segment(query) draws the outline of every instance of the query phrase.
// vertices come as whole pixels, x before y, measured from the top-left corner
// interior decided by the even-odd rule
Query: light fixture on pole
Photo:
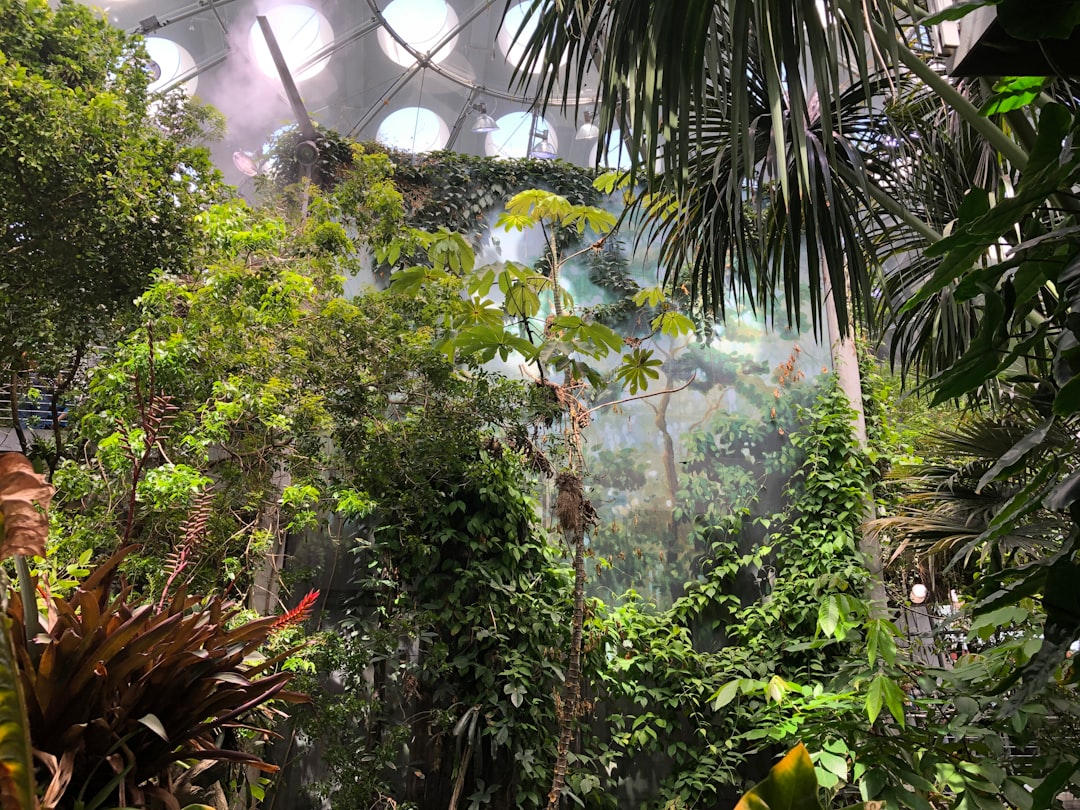
[[[920,582],[917,582],[912,585],[909,593],[909,597],[912,603],[917,605],[922,604],[926,601],[928,594],[928,589],[926,585]]]
[[[536,139],[529,151],[529,157],[539,159],[551,160],[557,157],[557,148],[549,138],[549,132],[546,128],[542,130],[535,130],[533,134]]]
[[[587,111],[583,113],[584,123],[579,127],[575,136],[575,140],[596,140],[599,136],[599,128],[594,122],[594,114]]]
[[[499,129],[498,125],[493,117],[488,114],[485,103],[477,103],[472,105],[472,109],[479,113],[470,130],[475,133],[489,133]]]

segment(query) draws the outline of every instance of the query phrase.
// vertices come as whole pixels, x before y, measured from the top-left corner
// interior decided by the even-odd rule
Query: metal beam
[[[267,17],[259,14],[256,19],[264,36],[277,70],[289,102],[302,134],[308,140],[313,141],[317,140],[317,133],[304,105]]]

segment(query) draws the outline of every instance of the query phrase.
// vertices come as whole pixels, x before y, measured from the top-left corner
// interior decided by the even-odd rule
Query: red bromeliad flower
[[[319,589],[313,589],[306,594],[300,601],[297,606],[280,616],[273,625],[273,630],[279,630],[294,624],[300,624],[308,618],[315,603],[320,595]]]

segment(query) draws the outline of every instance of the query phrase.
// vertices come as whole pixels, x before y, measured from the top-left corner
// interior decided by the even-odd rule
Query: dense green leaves
[[[93,341],[105,341],[107,324],[118,314],[130,312],[132,302],[149,284],[154,269],[177,273],[186,270],[195,245],[194,213],[213,195],[217,177],[205,151],[189,144],[214,128],[214,119],[197,110],[185,112],[181,96],[167,100],[157,114],[166,127],[156,126],[146,89],[145,55],[136,40],[115,29],[85,6],[65,1],[54,10],[41,0],[4,0],[0,8],[0,128],[7,133],[0,147],[0,177],[5,191],[0,197],[0,303],[9,317],[0,356],[8,364],[42,363],[49,372]]]

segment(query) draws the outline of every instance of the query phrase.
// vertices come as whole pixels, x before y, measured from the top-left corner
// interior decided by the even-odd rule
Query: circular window
[[[532,38],[537,26],[537,20],[535,12],[531,13],[533,2],[523,2],[515,5],[506,11],[502,25],[497,36],[497,42],[507,61],[514,66],[518,66],[524,58],[529,40]],[[540,71],[543,66],[539,61],[531,72],[535,73]],[[567,54],[564,53],[559,64],[565,64]]]
[[[378,142],[399,150],[416,153],[439,150],[445,146],[449,138],[449,128],[444,120],[437,114],[429,109],[418,107],[408,107],[397,110],[385,118],[379,127],[376,138]]]
[[[283,5],[267,10],[265,14],[294,81],[298,82],[315,76],[326,67],[329,57],[300,69],[319,51],[331,43],[334,35],[328,20],[314,8],[302,5]],[[261,71],[269,77],[278,78],[277,69],[257,20],[250,30],[249,43],[252,56]]]
[[[457,13],[443,0],[392,0],[382,13],[388,27],[417,52],[428,56],[431,61],[437,63],[442,62],[453,50],[457,40],[456,35],[435,53],[430,52],[447,36],[458,27]],[[412,67],[417,61],[409,50],[402,46],[389,31],[384,28],[377,33],[380,46],[390,59],[402,66]]]
[[[144,44],[151,63],[149,67],[151,81],[148,87],[149,92],[158,92],[172,85],[175,80],[195,67],[195,61],[189,52],[181,46],[169,39],[158,37],[146,37]],[[194,93],[198,77],[194,77],[182,84],[185,91],[190,95]]]
[[[620,129],[613,129],[605,144],[598,142],[592,149],[590,157],[590,165],[597,165],[597,160],[600,149],[604,148],[599,164],[601,168],[623,170],[630,170],[632,161],[629,149],[622,138]]]
[[[523,158],[529,155],[530,148],[536,146],[544,139],[535,132],[547,133],[547,139],[557,150],[558,144],[557,135],[547,120],[540,116],[536,116],[536,128],[534,132],[530,132],[533,114],[529,112],[513,112],[500,117],[497,121],[499,129],[488,134],[485,141],[485,150],[487,155],[505,158]]]

